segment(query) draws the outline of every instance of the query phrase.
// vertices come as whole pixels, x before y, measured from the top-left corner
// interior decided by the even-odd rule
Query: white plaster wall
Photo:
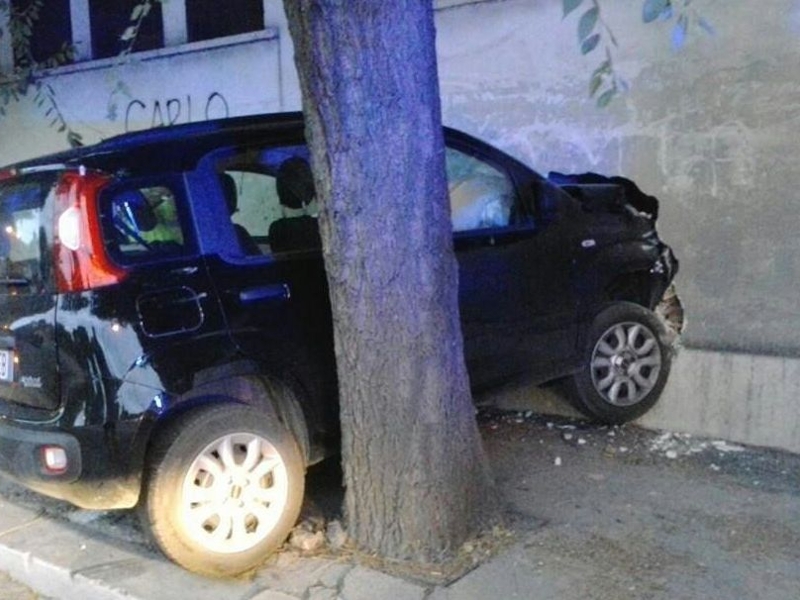
[[[277,30],[271,28],[266,31],[207,42],[202,42],[138,54],[124,63],[113,59],[78,64],[56,70],[43,81],[54,90],[58,106],[71,127],[82,135],[87,144],[116,134],[167,124],[193,122],[230,116],[279,111],[283,109],[281,82],[281,48]],[[30,96],[10,106],[8,115],[0,121],[0,165],[63,149],[66,145],[65,135],[49,125],[47,101],[40,105]]]

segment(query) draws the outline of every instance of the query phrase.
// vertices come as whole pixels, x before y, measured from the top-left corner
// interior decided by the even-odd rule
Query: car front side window
[[[453,232],[505,227],[509,225],[515,200],[515,189],[508,174],[494,166],[474,156],[453,148],[446,148],[446,163]]]

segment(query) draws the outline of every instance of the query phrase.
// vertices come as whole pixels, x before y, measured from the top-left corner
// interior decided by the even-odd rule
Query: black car
[[[143,506],[144,522],[164,552],[183,566],[208,574],[231,574],[251,569],[284,540],[297,518],[303,496],[305,467],[337,450],[338,408],[330,309],[316,220],[316,202],[301,114],[282,114],[197,123],[122,135],[97,144],[0,169],[0,471],[35,490],[92,510]],[[468,368],[473,386],[489,385],[523,372],[542,382],[567,377],[583,410],[601,421],[620,422],[638,417],[657,401],[672,361],[666,330],[654,311],[678,268],[672,252],[655,233],[657,202],[627,181],[589,175],[541,177],[524,165],[471,136],[447,129],[447,162],[455,245],[460,267],[460,307]]]

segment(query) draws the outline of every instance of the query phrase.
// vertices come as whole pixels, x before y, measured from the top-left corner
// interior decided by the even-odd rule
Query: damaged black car
[[[91,509],[142,507],[143,522],[165,554],[190,569],[216,576],[249,570],[285,540],[298,515],[303,496],[305,467],[337,450],[338,410],[330,305],[317,225],[317,202],[300,113],[233,118],[127,134],[96,144],[0,169],[0,471],[35,490]],[[681,313],[670,286],[679,264],[655,229],[658,204],[630,182],[591,175],[542,177],[524,164],[467,134],[446,128],[446,160],[466,362],[473,387],[486,387],[523,373],[537,381],[567,380],[580,409],[595,419],[615,424],[639,417],[656,402],[667,381],[672,357],[669,316]]]

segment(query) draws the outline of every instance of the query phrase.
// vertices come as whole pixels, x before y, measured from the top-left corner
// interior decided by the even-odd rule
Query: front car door
[[[570,281],[571,265],[554,219],[544,218],[537,203],[551,191],[540,177],[515,161],[473,138],[450,131],[446,158],[455,248],[459,265],[459,298],[466,359],[473,386],[494,383],[513,375],[525,372],[542,381],[563,370],[574,352],[576,327],[575,300]]]

